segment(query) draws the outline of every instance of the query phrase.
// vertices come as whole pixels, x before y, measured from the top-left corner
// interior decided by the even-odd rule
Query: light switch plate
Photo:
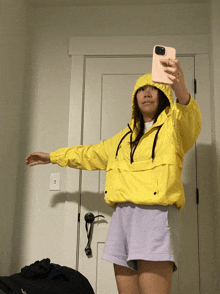
[[[51,173],[50,180],[50,191],[59,191],[60,189],[60,173]]]

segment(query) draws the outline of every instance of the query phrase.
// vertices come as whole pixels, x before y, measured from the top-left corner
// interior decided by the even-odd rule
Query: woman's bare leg
[[[114,268],[116,280],[117,285],[119,294],[140,294],[138,280],[138,273],[133,270],[130,269],[119,265],[114,264]]]
[[[173,269],[173,262],[171,261],[150,261],[138,260],[138,272],[139,280],[140,294],[170,294],[171,292],[171,288]]]

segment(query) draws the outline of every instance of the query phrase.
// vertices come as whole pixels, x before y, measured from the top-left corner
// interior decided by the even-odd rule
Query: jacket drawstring
[[[125,134],[121,140],[118,146],[116,153],[116,157],[117,159],[118,152],[121,144],[124,139],[128,134],[132,132],[131,128],[130,128],[129,123],[128,125],[130,129],[131,130]]]
[[[131,147],[130,157],[130,161],[132,165],[133,160],[134,162],[133,157],[134,153],[138,144],[137,142],[137,144],[133,149],[132,151],[132,147]],[[131,133],[130,140],[130,147],[131,145],[132,146],[132,135]]]
[[[130,146],[132,142],[132,132],[133,134],[132,128],[131,130],[129,123],[128,126],[130,130],[130,131],[125,134],[121,140],[117,148],[116,154],[116,158],[117,158],[118,152],[121,144],[125,137],[130,133],[131,133],[130,140]],[[163,125],[160,125],[155,136],[155,137],[152,150],[152,162],[153,162],[155,155],[155,150],[158,134],[162,126]],[[131,149],[130,158],[130,159],[132,165],[132,162],[134,162],[133,158],[135,150],[136,150],[137,145],[136,145],[133,150],[133,153]]]
[[[159,127],[155,136],[155,137],[152,150],[152,162],[153,162],[155,155],[154,156],[155,151],[156,143],[158,135],[159,132],[162,126],[163,125],[159,126]]]
[[[136,145],[133,149],[132,151],[132,147],[131,148],[130,157],[130,162],[132,165],[133,160],[133,156],[136,148],[138,146]],[[133,134],[132,128],[131,130],[129,123],[128,126],[131,132],[130,141],[130,147],[131,145],[132,146],[132,132]]]

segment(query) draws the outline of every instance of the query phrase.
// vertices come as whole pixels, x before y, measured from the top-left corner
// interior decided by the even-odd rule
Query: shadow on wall
[[[28,195],[26,187],[27,177],[27,167],[25,164],[25,158],[29,152],[30,137],[33,130],[31,124],[32,110],[34,106],[34,102],[32,98],[34,94],[33,94],[36,88],[36,81],[34,77],[34,59],[32,55],[34,55],[35,50],[33,50],[32,40],[33,39],[29,38],[27,44],[25,64],[24,83],[23,88],[23,92],[20,134],[19,154],[20,154],[18,165],[17,187],[14,219],[13,222],[14,222],[11,242],[12,246],[11,260],[7,262],[11,264],[10,268],[10,272],[3,271],[5,275],[10,275],[16,272],[15,271],[19,272],[22,266],[21,261],[23,259],[21,255],[23,255],[22,240],[23,240],[29,237],[25,235],[26,209],[26,202],[29,195]]]
[[[25,225],[24,221],[25,207],[25,197],[29,197],[25,192],[25,188],[24,183],[25,179],[23,175],[25,174],[26,167],[24,161],[25,156],[23,152],[18,179],[18,189],[16,211],[14,221],[14,227],[12,243],[13,247],[12,257],[11,264],[11,274],[19,271],[18,265],[21,266],[21,260],[25,260],[25,256],[21,256],[21,254],[25,254],[24,248],[22,248],[23,240],[29,237],[25,235]],[[204,179],[200,182],[200,189],[204,189],[207,193],[210,192],[211,186],[211,170],[212,164],[210,158],[210,154],[212,154],[212,147],[208,145],[197,144],[197,154],[200,159],[198,162],[198,166],[200,175],[200,179]],[[99,194],[93,193],[89,192],[83,192],[84,199],[86,199],[89,201],[83,201],[84,210],[88,212],[98,210],[99,214],[102,214],[111,217],[113,209],[106,205],[104,199],[104,194],[102,193]],[[69,193],[61,192],[53,195],[50,202],[50,208],[52,209],[61,203],[72,202],[77,202],[78,197],[79,193]],[[189,191],[190,180],[196,176],[189,174],[187,176],[187,182],[183,185],[186,193],[186,205],[184,209],[188,208],[187,207],[187,197],[194,197],[196,203],[196,194],[192,196],[187,194],[187,191]],[[192,157],[188,162],[187,170],[192,171],[195,169],[189,165],[193,165],[195,161]],[[81,216],[81,221],[84,221],[84,216],[85,215]],[[205,200],[200,198],[200,203]],[[99,221],[105,221],[100,218]],[[202,194],[205,195],[205,192]],[[65,215],[62,216],[65,218]]]
[[[91,212],[89,211],[94,211],[96,210],[106,215],[111,216],[113,211],[113,209],[111,208],[105,203],[104,198],[104,192],[102,193],[92,193],[88,191],[81,193],[82,198],[86,200],[87,201],[83,201],[83,206],[86,211]],[[67,193],[63,192],[65,193],[58,193],[52,197],[50,205],[51,207],[52,208],[61,203],[67,202],[73,202],[77,203],[77,199],[78,193]]]

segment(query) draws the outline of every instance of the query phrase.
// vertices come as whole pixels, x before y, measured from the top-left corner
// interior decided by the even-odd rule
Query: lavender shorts
[[[173,271],[177,270],[178,266],[179,244],[180,240],[179,221],[180,212],[175,205],[164,206],[158,205],[139,205],[129,202],[116,204],[112,217],[107,236],[103,252],[101,258],[108,261],[137,271],[137,260],[160,261],[174,261]]]

